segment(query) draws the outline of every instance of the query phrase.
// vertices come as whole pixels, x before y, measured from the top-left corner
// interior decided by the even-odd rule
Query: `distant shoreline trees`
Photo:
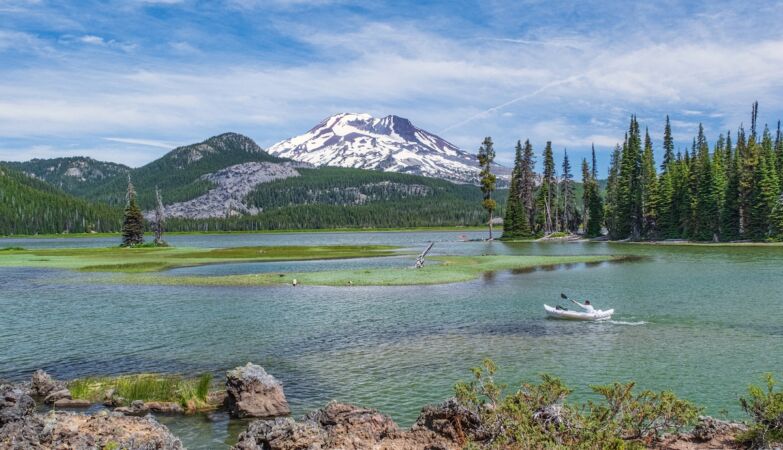
[[[731,132],[720,135],[711,148],[701,123],[690,148],[675,154],[670,121],[667,115],[663,136],[663,159],[660,166],[656,166],[653,149],[653,141],[648,130],[642,131],[636,116],[632,116],[622,145],[618,145],[612,153],[605,194],[601,196],[596,174],[595,151],[593,147],[592,166],[584,159],[581,166],[583,187],[581,215],[571,206],[575,196],[571,188],[570,164],[566,153],[563,158],[561,178],[555,174],[551,142],[547,142],[543,155],[544,161],[540,183],[535,187],[537,194],[530,230],[524,227],[523,216],[516,212],[522,209],[521,185],[531,190],[530,182],[535,176],[519,176],[524,167],[518,143],[506,211],[503,239],[518,239],[551,234],[556,231],[572,232],[580,228],[586,237],[601,237],[604,228],[610,240],[642,240],[681,239],[718,242],[742,240],[758,241],[783,240],[783,136],[779,120],[774,136],[766,124],[762,132],[757,129],[758,103],[754,102],[752,110],[750,133],[740,124],[734,144]]]

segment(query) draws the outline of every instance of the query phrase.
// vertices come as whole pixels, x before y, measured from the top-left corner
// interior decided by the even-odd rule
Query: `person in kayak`
[[[584,309],[586,313],[591,314],[595,313],[596,311],[589,300],[585,300],[583,305],[580,303],[576,301],[572,300],[573,302],[574,303]]]

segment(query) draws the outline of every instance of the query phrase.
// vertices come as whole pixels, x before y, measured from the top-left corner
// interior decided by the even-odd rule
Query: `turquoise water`
[[[174,245],[212,247],[239,245],[350,244],[388,244],[420,249],[427,241],[436,240],[435,254],[635,254],[644,258],[630,262],[489,275],[473,282],[436,286],[396,287],[180,287],[123,286],[80,283],[76,273],[27,269],[0,269],[0,307],[4,321],[0,330],[0,378],[23,379],[39,366],[61,377],[152,371],[219,374],[248,360],[259,364],[283,381],[291,405],[297,416],[334,398],[377,408],[404,424],[411,424],[422,405],[449,397],[454,381],[469,378],[468,368],[491,356],[499,365],[501,380],[514,385],[546,371],[563,377],[581,399],[590,397],[588,385],[634,379],[642,388],[669,389],[705,407],[707,413],[740,418],[737,398],[766,371],[780,373],[783,366],[783,248],[687,247],[593,243],[544,243],[458,242],[459,233],[344,233],[260,235],[172,236]],[[190,448],[216,448],[231,442],[245,425],[220,414],[162,418]],[[615,321],[600,323],[561,322],[544,319],[542,303],[557,303],[561,291],[616,311]],[[312,270],[319,265],[356,264],[362,261],[323,262],[222,265],[192,269],[201,274],[280,270]],[[106,240],[56,240],[55,245],[106,246]],[[0,245],[48,245],[38,240],[0,240]],[[412,264],[402,257],[370,262],[390,266]]]

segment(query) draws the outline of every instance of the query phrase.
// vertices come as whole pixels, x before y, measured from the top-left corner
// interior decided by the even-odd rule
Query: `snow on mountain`
[[[304,134],[278,143],[266,149],[270,154],[320,166],[324,165],[409,173],[445,179],[462,183],[477,183],[479,170],[475,156],[464,151],[447,141],[415,126],[407,119],[392,115],[381,118],[375,118],[367,114],[342,113],[329,117]]]

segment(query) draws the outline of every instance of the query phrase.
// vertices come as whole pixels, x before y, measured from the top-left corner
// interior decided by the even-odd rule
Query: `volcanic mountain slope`
[[[78,157],[70,157],[46,159],[34,159],[24,162],[9,162],[3,163],[8,167],[44,181],[69,193],[77,195],[116,176],[126,174],[132,169],[124,165],[110,162],[98,161],[88,157]]]
[[[477,183],[479,170],[475,156],[460,149],[442,138],[416,127],[407,119],[392,115],[381,118],[375,118],[367,114],[342,113],[329,117],[303,135],[288,139],[269,147],[268,152],[274,155],[312,164],[318,166],[333,166],[397,172],[440,178],[459,183]]]

